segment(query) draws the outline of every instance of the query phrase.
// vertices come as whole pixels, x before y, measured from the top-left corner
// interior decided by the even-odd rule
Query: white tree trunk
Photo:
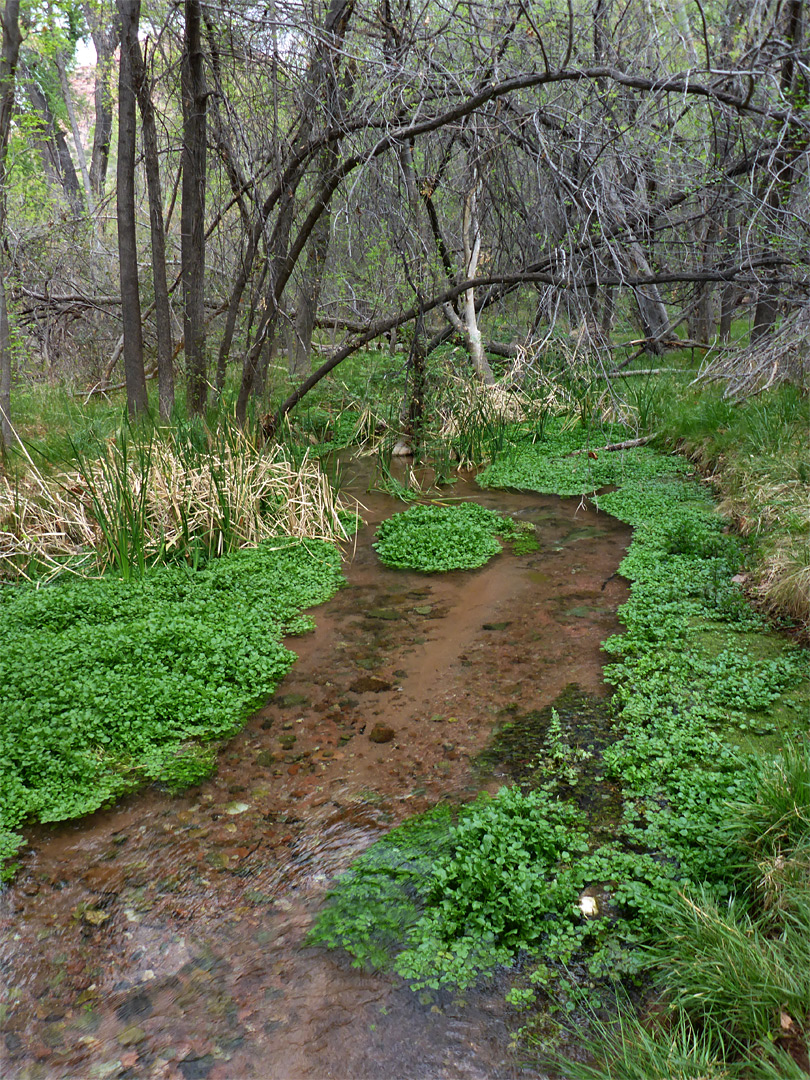
[[[492,385],[495,381],[492,370],[485,354],[475,308],[475,289],[470,287],[464,294],[464,316],[462,332],[465,339],[475,373],[486,385]],[[481,240],[476,211],[477,172],[473,172],[473,184],[465,199],[462,222],[462,237],[466,278],[473,278],[476,274],[481,248]]]

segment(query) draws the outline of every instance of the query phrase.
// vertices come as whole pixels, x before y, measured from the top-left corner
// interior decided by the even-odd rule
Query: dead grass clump
[[[570,394],[564,387],[549,380],[532,384],[531,392],[524,391],[511,383],[485,384],[471,379],[455,378],[445,399],[438,407],[439,424],[435,436],[438,441],[455,447],[460,453],[463,446],[485,448],[489,438],[497,438],[506,425],[535,423],[542,426],[547,416],[569,411],[571,405]],[[483,464],[479,453],[462,454],[461,467]]]
[[[773,541],[760,563],[758,593],[766,610],[774,614],[785,614],[801,623],[806,629],[810,629],[810,536],[780,533]]]
[[[225,437],[213,437],[207,449],[197,450],[174,435],[145,445],[133,443],[121,435],[101,444],[94,459],[80,458],[76,469],[45,478],[32,463],[24,479],[12,485],[8,478],[0,481],[0,573],[26,577],[45,568],[54,573],[67,569],[83,574],[97,574],[112,565],[125,572],[132,566],[203,551],[210,558],[280,535],[338,541],[347,538],[338,513],[340,505],[317,462],[306,458],[299,464],[291,463],[280,446],[268,451],[256,446],[242,432],[228,432]]]

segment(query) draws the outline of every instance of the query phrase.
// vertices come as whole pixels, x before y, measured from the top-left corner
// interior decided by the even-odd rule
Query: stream
[[[466,801],[507,781],[497,762],[484,774],[475,765],[500,717],[547,707],[571,683],[592,695],[605,695],[599,643],[620,628],[614,613],[628,591],[615,572],[630,539],[630,529],[577,500],[481,489],[463,480],[446,491],[534,524],[540,548],[528,555],[501,554],[480,570],[435,576],[387,569],[371,548],[375,524],[406,507],[383,494],[366,494],[362,463],[343,477],[344,490],[361,498],[366,522],[345,559],[346,587],[314,612],[317,630],[286,642],[300,657],[267,705],[222,749],[217,776],[177,798],[150,788],[80,822],[29,829],[20,872],[0,897],[0,969],[6,990],[1,1000],[0,1066],[3,1078],[163,1078],[167,1080],[296,1080],[300,1078],[506,1078],[538,1075],[510,1047],[509,1033],[518,1024],[497,977],[464,994],[416,995],[396,977],[353,969],[344,954],[303,945],[331,880],[384,831],[441,800]]]

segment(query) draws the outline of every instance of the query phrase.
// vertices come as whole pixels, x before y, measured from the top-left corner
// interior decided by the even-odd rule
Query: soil
[[[545,708],[572,682],[591,695],[605,695],[599,642],[620,629],[615,614],[627,591],[616,570],[629,541],[629,529],[575,500],[478,490],[460,482],[451,496],[473,499],[535,525],[538,550],[524,555],[504,553],[479,570],[431,576],[386,569],[371,548],[375,523],[405,507],[383,496],[364,496],[366,525],[345,560],[346,587],[314,612],[317,630],[287,643],[300,657],[269,703],[222,749],[216,777],[177,798],[151,789],[80,822],[30,830],[22,870],[0,899],[0,965],[7,988],[0,1056],[4,1078],[157,1077],[167,1080],[220,1080],[349,1077],[511,1077],[523,1074],[508,1040],[514,1022],[493,980],[461,999],[447,993],[422,998],[390,976],[353,970],[343,955],[303,946],[331,879],[387,828],[443,799],[462,801],[509,780],[506,766],[484,775],[473,765],[503,717]]]

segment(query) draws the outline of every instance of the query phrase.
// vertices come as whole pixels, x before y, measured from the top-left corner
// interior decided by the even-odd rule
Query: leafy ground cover
[[[690,375],[631,379],[620,390],[629,411],[646,432],[655,434],[658,449],[675,449],[689,457],[712,482],[723,512],[754,545],[755,557],[750,563],[750,588],[772,616],[796,619],[806,630],[810,625],[810,433],[810,398],[797,387],[785,383],[747,400],[735,401],[725,396],[723,385],[694,385]]]
[[[413,569],[428,573],[477,568],[502,550],[496,536],[512,539],[518,537],[521,527],[511,519],[474,503],[458,503],[446,505],[416,505],[382,522],[378,528],[374,546],[382,562],[391,567]]]
[[[88,581],[64,576],[47,586],[7,585],[0,587],[0,614],[5,632],[0,668],[3,697],[0,743],[0,857],[6,861],[23,842],[15,829],[26,820],[57,821],[86,814],[148,780],[174,787],[188,786],[212,771],[215,753],[206,743],[237,731],[251,710],[266,700],[295,658],[280,642],[282,634],[305,631],[313,624],[299,613],[331,596],[342,582],[338,550],[323,541],[295,542],[283,539],[223,557],[195,571],[183,566],[163,566],[127,582],[111,577]]]
[[[622,788],[622,810],[612,841],[588,840],[588,821],[566,798],[579,755],[567,753],[560,777],[527,791],[525,784],[452,813],[446,807],[391,833],[372,848],[337,886],[312,940],[346,947],[358,961],[391,966],[418,987],[469,984],[478,973],[523,956],[535,957],[513,989],[511,1000],[526,1005],[537,997],[597,1005],[598,991],[657,963],[652,946],[664,925],[687,925],[689,905],[739,918],[734,898],[742,890],[740,846],[730,827],[745,807],[755,805],[766,778],[803,735],[810,700],[808,654],[802,648],[767,634],[763,619],[748,606],[736,578],[746,556],[743,542],[728,533],[703,485],[688,476],[688,462],[645,448],[610,453],[598,448],[628,436],[622,426],[592,431],[552,422],[542,440],[516,442],[479,477],[482,484],[579,495],[615,487],[594,497],[598,506],[634,526],[633,543],[619,571],[631,581],[631,597],[619,612],[627,632],[604,643],[612,659],[605,676],[616,689],[612,704],[616,738],[602,750],[603,771]],[[745,1031],[743,1048],[780,1031],[780,1014],[772,994],[761,1007],[755,1035]],[[605,898],[597,917],[587,917],[576,900],[590,889]],[[551,834],[558,839],[542,854],[533,845]],[[695,1000],[712,961],[701,975],[695,967]],[[800,986],[791,1000],[798,1015],[804,991]],[[682,955],[694,944],[684,930]],[[802,960],[798,953],[784,954],[785,964]],[[742,985],[739,991],[756,995],[757,987]],[[714,1053],[727,1052],[709,1037]]]

